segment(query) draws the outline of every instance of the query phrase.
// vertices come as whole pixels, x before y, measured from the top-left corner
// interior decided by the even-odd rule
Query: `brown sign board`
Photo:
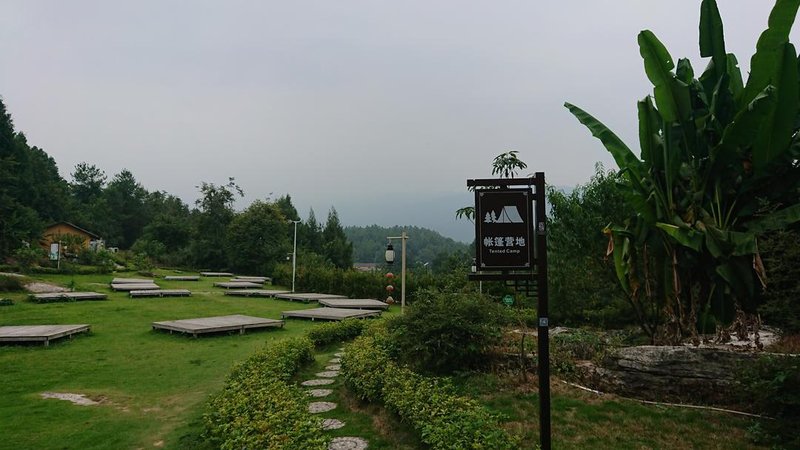
[[[505,270],[531,270],[534,262],[534,244],[532,203],[534,199],[531,188],[517,189],[475,189],[476,262],[478,271]]]

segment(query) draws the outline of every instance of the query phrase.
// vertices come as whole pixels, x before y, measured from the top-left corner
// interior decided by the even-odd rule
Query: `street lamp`
[[[406,291],[405,287],[406,277],[406,243],[408,236],[403,229],[401,236],[395,237],[386,237],[389,241],[385,254],[386,263],[391,265],[394,261],[395,253],[391,241],[393,239],[401,239],[401,312],[404,313],[405,303],[405,295]]]
[[[294,223],[294,240],[292,256],[292,293],[296,292],[295,291],[296,266],[297,237],[297,224],[302,221],[298,220],[289,220],[289,223]]]

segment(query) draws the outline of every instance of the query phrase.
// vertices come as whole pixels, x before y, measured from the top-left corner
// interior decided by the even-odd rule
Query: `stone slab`
[[[50,341],[59,338],[71,336],[78,333],[90,331],[90,325],[86,324],[75,324],[73,325],[33,325],[11,326],[0,326],[0,342],[43,342],[45,346],[48,346]]]
[[[332,308],[324,307],[322,308],[315,308],[304,310],[285,311],[281,313],[282,318],[292,317],[295,318],[305,318],[313,320],[329,320],[338,321],[350,318],[358,318],[377,317],[381,315],[381,311],[371,310],[360,310],[337,308]]]

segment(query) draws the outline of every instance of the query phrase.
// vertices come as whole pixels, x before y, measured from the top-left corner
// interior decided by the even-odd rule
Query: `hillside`
[[[389,227],[384,227],[376,225],[371,225],[365,227],[353,226],[345,227],[344,231],[348,239],[353,243],[354,253],[354,261],[365,263],[382,263],[384,259],[384,253],[386,248],[388,236],[400,236],[404,228],[409,237],[407,244],[407,265],[412,266],[418,264],[433,263],[437,257],[456,253],[471,253],[471,246],[443,236],[437,232],[429,229],[413,226],[403,227],[399,226]],[[400,257],[400,240],[394,240],[398,261]]]

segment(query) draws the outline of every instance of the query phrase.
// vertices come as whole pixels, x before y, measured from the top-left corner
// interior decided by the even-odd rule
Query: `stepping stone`
[[[337,419],[332,419],[328,418],[330,419],[324,419],[322,423],[322,426],[323,430],[333,430],[341,428],[345,426],[345,423]]]
[[[339,358],[343,356],[345,354],[342,352],[336,352],[338,353],[334,353],[335,358],[336,357],[340,357]]]
[[[333,358],[328,362],[335,364],[337,364],[341,362],[340,358]]]
[[[323,397],[331,394],[334,391],[331,389],[312,389],[307,391],[308,395],[312,396],[313,397]]]
[[[329,371],[337,371],[341,370],[341,365],[339,364],[335,364],[327,366],[324,368]]]
[[[357,437],[338,437],[333,439],[329,445],[328,450],[363,450],[367,449],[368,443],[365,439]]]
[[[328,378],[330,379],[318,379],[308,380],[301,383],[301,385],[306,386],[318,386],[331,384],[335,382],[335,380]]]
[[[340,372],[336,371],[323,371],[325,372],[320,372],[315,374],[315,376],[323,378],[334,378],[338,376]]]
[[[311,402],[308,407],[308,411],[313,414],[327,412],[332,410],[337,407],[337,403],[327,402]]]

